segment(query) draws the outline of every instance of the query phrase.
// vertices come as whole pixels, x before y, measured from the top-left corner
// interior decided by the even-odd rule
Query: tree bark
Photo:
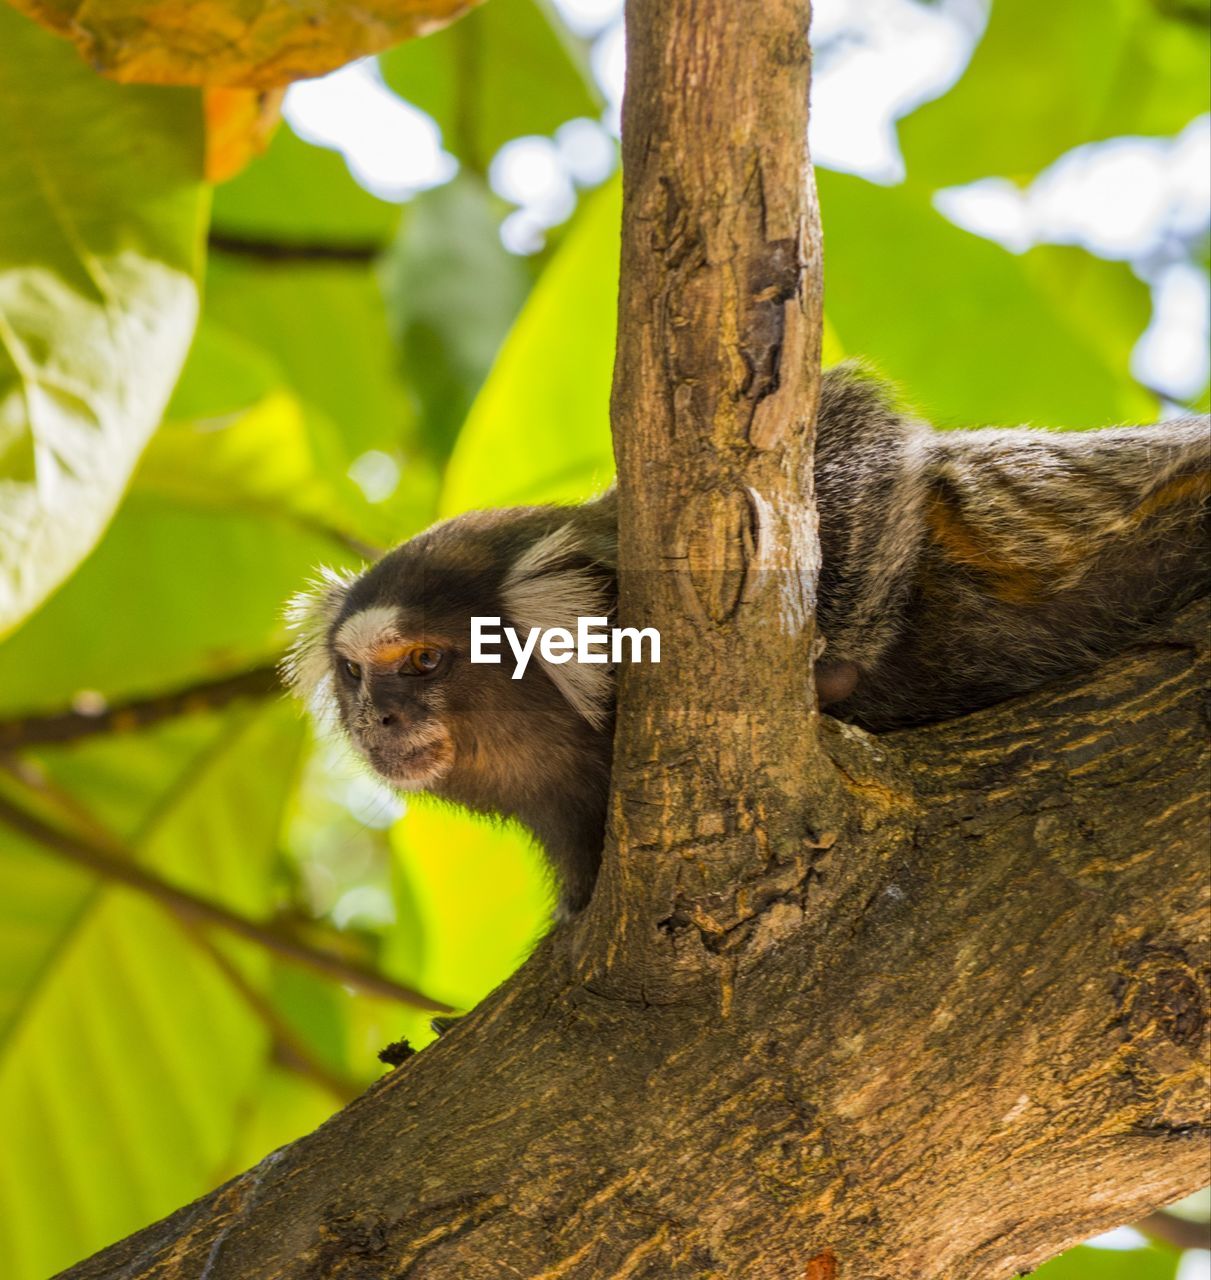
[[[620,496],[620,613],[624,620],[660,629],[663,662],[622,670],[613,780],[612,836],[584,941],[582,974],[601,993],[663,1002],[702,986],[704,971],[670,962],[666,943],[688,911],[703,910],[722,933],[748,893],[776,891],[786,869],[811,860],[813,839],[839,822],[840,799],[816,737],[812,672],[812,631],[819,551],[810,482],[812,433],[818,396],[822,282],[819,221],[807,144],[809,68],[808,0],[773,0],[754,7],[729,0],[633,0],[627,10],[628,83],[623,113],[624,202],[619,331],[612,408]],[[645,901],[663,904],[662,929],[653,934],[646,912],[633,909]],[[765,889],[750,883],[755,870],[771,879]]]
[[[670,1278],[1002,1280],[1087,1237],[1192,1191],[1206,1179],[1209,1053],[1205,691],[1211,611],[1203,601],[1165,635],[1080,678],[942,726],[876,738],[821,718],[822,753],[853,805],[845,822],[800,860],[768,873],[759,861],[723,899],[676,909],[636,885],[631,907],[659,960],[649,998],[605,992],[582,977],[584,937],[573,930],[547,940],[519,973],[440,1041],[398,1068],[323,1126],[204,1199],[66,1273],[75,1279],[231,1280],[330,1277],[448,1280]]]
[[[405,1280],[785,1280],[998,1280],[1196,1188],[1205,1178],[1208,1133],[1207,680],[1209,606],[1195,605],[1164,635],[1084,676],[951,723],[877,738],[809,712],[814,516],[803,508],[818,360],[819,245],[806,151],[807,0],[630,0],[624,141],[624,261],[614,413],[620,475],[623,619],[661,628],[666,659],[623,676],[610,836],[600,886],[586,914],[545,941],[517,974],[439,1042],[407,1061],[323,1126],[209,1196],[66,1273],[77,1280],[299,1280],[322,1277]]]

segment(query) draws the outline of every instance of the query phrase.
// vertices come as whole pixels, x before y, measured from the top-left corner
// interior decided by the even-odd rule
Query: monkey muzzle
[[[419,720],[399,706],[385,705],[376,701],[360,707],[351,724],[353,743],[377,774],[399,789],[414,790],[432,786],[449,772],[454,760],[453,745],[448,731],[440,720],[428,715]]]
[[[453,763],[453,750],[447,733],[437,725],[431,730],[418,734],[399,735],[393,738],[377,734],[366,737],[355,736],[355,741],[362,755],[376,772],[395,787],[405,790],[421,789],[434,785],[448,772]]]

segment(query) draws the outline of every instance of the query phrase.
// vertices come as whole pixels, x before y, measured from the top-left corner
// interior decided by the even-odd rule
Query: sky
[[[1211,227],[1211,116],[1201,116],[1174,139],[1124,138],[1083,146],[1061,156],[1025,190],[999,175],[937,193],[936,207],[953,222],[1019,253],[1039,242],[1082,245],[1100,256],[1128,262],[1152,288],[1154,315],[1134,354],[1132,371],[1146,384],[1177,400],[1199,395],[1211,370],[1211,301],[1205,272],[1188,262],[1184,244]],[[905,175],[894,122],[921,103],[945,91],[961,74],[987,23],[987,0],[815,0],[813,23],[814,66],[811,141],[814,162],[890,185]],[[591,41],[591,66],[608,103],[601,120],[571,120],[552,138],[526,137],[506,144],[489,165],[493,190],[517,207],[502,224],[502,241],[515,253],[541,249],[546,230],[563,222],[575,208],[578,188],[595,186],[613,170],[625,63],[620,0],[554,0],[571,28]],[[400,200],[453,178],[458,163],[442,149],[439,127],[384,86],[373,60],[364,60],[323,78],[294,85],[286,97],[285,118],[301,137],[342,151],[356,180],[385,199]]]

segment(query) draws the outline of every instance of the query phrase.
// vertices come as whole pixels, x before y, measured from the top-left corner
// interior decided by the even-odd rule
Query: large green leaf
[[[372,266],[294,264],[287,270],[278,264],[220,253],[212,254],[207,273],[207,315],[269,356],[283,373],[289,386],[303,401],[322,410],[336,426],[350,459],[369,449],[396,449],[413,437],[414,408],[400,375],[381,294]]]
[[[170,499],[176,504],[227,512],[238,511],[295,521],[302,529],[339,539],[375,542],[388,534],[380,508],[367,502],[345,472],[348,464],[338,432],[325,414],[306,408],[286,386],[284,377],[270,360],[250,344],[206,319],[200,328],[163,425],[146,452],[135,475],[135,491]]]
[[[272,1066],[262,1077],[255,1094],[255,1105],[250,1108],[245,1122],[236,1127],[232,1135],[232,1146],[224,1168],[215,1180],[217,1184],[246,1171],[291,1137],[311,1132],[332,1115],[334,1107],[332,1095],[312,1081]]]
[[[38,1280],[206,1191],[257,1079],[265,1052],[264,1037],[251,1014],[206,957],[180,936],[176,926],[146,902],[114,900],[91,909],[57,957],[41,998],[21,1022],[0,1066],[0,1120],[7,1140],[0,1162],[0,1264],[13,1280]]]
[[[422,408],[422,436],[428,451],[444,459],[530,287],[531,273],[523,260],[505,250],[499,238],[500,215],[483,180],[466,172],[449,184],[417,196],[407,208],[396,243],[384,263],[388,307],[409,385],[413,388]]]
[[[1033,1273],[1036,1280],[1174,1280],[1180,1257],[1177,1251],[1151,1247],[1131,1250],[1117,1250],[1083,1247],[1077,1247],[1041,1267]]]
[[[412,804],[392,830],[392,841],[406,888],[422,920],[441,922],[426,935],[424,954],[415,978],[422,989],[462,1009],[474,1005],[517,968],[549,926],[552,901],[550,881],[543,859],[528,836],[514,825],[505,827],[425,800]]]
[[[152,828],[153,815],[187,787],[192,774],[206,770],[209,760],[229,749],[232,735],[243,731],[249,714],[246,708],[219,714],[206,712],[168,721],[150,731],[85,739],[67,748],[45,748],[38,754],[38,768],[48,780],[54,794],[68,799],[67,808],[86,812],[108,832],[134,848]],[[0,1040],[39,982],[39,971],[52,961],[55,950],[94,896],[95,884],[91,876],[72,865],[48,857],[46,851],[0,825],[0,939],[4,962],[0,970]],[[62,827],[70,816],[62,804],[49,806],[48,820]],[[29,809],[30,795],[22,792],[14,798]]]
[[[530,502],[579,500],[607,486],[614,472],[609,429],[609,402],[617,312],[621,185],[616,179],[589,200],[528,299],[468,417],[450,461],[441,500],[441,513],[449,515],[472,508]]]
[[[379,283],[372,265],[297,265],[289,269],[239,256],[212,254],[207,274],[207,315],[269,359],[277,369],[281,387],[300,400],[316,446],[325,446],[324,471],[330,478],[342,477],[353,462],[369,452],[386,454],[400,471],[398,487],[373,515],[374,541],[392,542],[405,538],[432,519],[438,482],[437,471],[418,443],[415,399],[401,376],[399,356],[393,343]],[[317,410],[331,429],[317,432]]]
[[[15,853],[4,849],[0,866],[8,881],[4,912],[23,916],[27,933],[43,926],[43,962],[26,978],[20,1000],[0,1036],[0,1127],[6,1135],[0,1175],[0,1271],[17,1278],[39,1278],[207,1190],[223,1171],[268,1064],[270,1041],[264,1022],[207,951],[157,904],[74,872],[73,909],[66,915],[28,888],[43,879],[21,861],[40,857],[28,844]],[[283,809],[295,774],[300,726],[290,708],[274,707],[228,711],[221,734],[146,811],[133,847],[159,874],[256,915],[267,915],[272,903],[274,861]],[[120,759],[126,743],[112,742],[90,746]]]
[[[882,372],[901,383],[910,398],[941,425],[1037,423],[1077,427],[1153,418],[1156,404],[1129,376],[1130,349],[1148,320],[1147,292],[1125,265],[1103,262],[1077,250],[1045,247],[1020,256],[954,226],[937,213],[920,187],[882,188],[852,177],[822,171],[818,176],[825,235],[826,311],[846,352],[869,358]]]
[[[119,87],[100,78],[68,46],[4,5],[0,10],[0,310],[0,635],[16,625],[67,577],[97,541],[123,493],[129,474],[161,414],[189,345],[197,310],[196,272],[205,204],[201,184],[201,110],[194,92]]]
[[[1201,27],[1169,17],[1150,0],[1017,0],[1013,3],[994,3],[988,29],[959,85],[901,122],[899,134],[910,180],[936,188],[990,175],[1026,179],[1078,144],[1127,134],[1164,135],[1175,133],[1207,108],[1207,85],[1211,70],[1211,45]]]
[[[443,145],[474,171],[483,173],[497,148],[514,137],[551,133],[570,118],[599,115],[602,103],[590,73],[584,45],[569,34],[549,0],[492,0],[454,25],[423,40],[401,45],[379,57],[385,79],[401,96],[431,114],[443,129]]]
[[[266,153],[255,160],[234,179],[216,188],[211,223],[217,235],[293,246],[308,245],[336,246],[385,245],[390,239],[400,215],[399,206],[380,200],[360,187],[352,177],[342,156],[336,151],[304,142],[287,126],[279,127]]]
[[[0,646],[0,714],[65,708],[80,690],[95,690],[111,701],[162,691],[272,660],[285,644],[281,604],[304,583],[317,564],[358,560],[325,537],[300,531],[295,524],[239,512],[195,509],[153,495],[134,492],[83,569],[27,624]]]

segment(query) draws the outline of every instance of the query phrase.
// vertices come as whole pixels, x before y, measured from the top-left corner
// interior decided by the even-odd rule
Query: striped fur
[[[815,478],[822,556],[815,617],[826,646],[817,674],[831,714],[877,731],[968,712],[1104,658],[1183,603],[1211,591],[1211,425],[1206,418],[1074,434],[1027,429],[938,432],[898,411],[889,392],[854,367],[825,374],[817,427]],[[448,674],[425,684],[398,679],[392,670],[352,675],[345,664],[391,652],[390,645],[419,642],[456,650],[473,614],[498,615],[518,628],[575,627],[578,616],[612,616],[617,586],[616,497],[612,492],[579,508],[538,507],[475,513],[444,522],[400,547],[355,580],[327,572],[289,611],[297,636],[284,669],[299,696],[341,725],[374,768],[401,787],[420,786],[478,811],[516,817],[540,839],[561,883],[561,915],[583,908],[595,880],[604,830],[613,734],[613,672],[605,665],[534,663],[520,682],[498,668],[451,663]],[[791,583],[788,598],[811,598]]]

